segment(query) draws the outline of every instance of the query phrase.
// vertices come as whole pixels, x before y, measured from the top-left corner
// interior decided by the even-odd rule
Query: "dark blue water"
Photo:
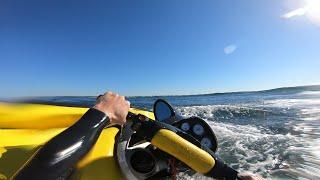
[[[304,87],[283,88],[265,91],[253,92],[226,93],[202,95],[184,96],[142,97],[129,97],[132,106],[149,110],[151,110],[153,103],[156,99],[161,98],[168,100],[183,116],[198,116],[205,119],[210,125],[218,137],[219,145],[218,153],[229,164],[240,171],[248,171],[260,174],[266,178],[287,179],[320,179],[319,171],[320,167],[320,86],[306,86]],[[85,106],[89,107],[93,105],[96,97],[42,97],[40,98],[33,98],[32,101],[43,103],[79,106]],[[198,174],[190,178],[201,178]]]

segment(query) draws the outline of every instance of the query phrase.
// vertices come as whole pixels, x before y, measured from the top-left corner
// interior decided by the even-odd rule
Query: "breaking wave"
[[[284,126],[291,126],[288,131],[280,133],[273,130],[271,126],[266,125],[260,122],[265,120],[270,121],[270,117],[282,119],[278,117],[290,116],[291,111],[285,111],[278,109],[278,111],[272,111],[276,104],[280,103],[275,101],[265,103],[264,109],[259,106],[255,107],[248,107],[241,105],[217,105],[195,106],[186,106],[177,108],[177,112],[187,117],[192,116],[197,116],[205,119],[214,131],[218,138],[219,146],[218,155],[234,168],[241,172],[246,171],[257,173],[262,175],[267,178],[289,178],[302,177],[309,179],[320,178],[316,170],[320,168],[319,149],[318,142],[308,136],[305,131],[307,127],[301,128],[301,123],[294,124],[290,121],[276,125],[281,126],[277,128],[287,128]],[[298,111],[293,111],[296,117]],[[197,179],[202,175],[196,175]],[[287,109],[288,107],[280,107]],[[196,178],[194,176],[189,178]],[[274,119],[272,120],[278,122]]]

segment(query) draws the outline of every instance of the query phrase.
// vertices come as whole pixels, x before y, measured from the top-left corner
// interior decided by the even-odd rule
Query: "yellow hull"
[[[78,120],[89,108],[68,107],[47,105],[31,104],[14,104],[0,103],[0,180],[5,179],[9,179],[27,160],[39,147],[39,146],[43,144]],[[76,172],[73,174],[72,179],[123,179],[114,158],[114,148],[115,138],[119,131],[119,129],[115,127],[107,127],[102,132],[97,142],[91,151],[78,163]],[[154,119],[153,113],[132,108],[130,111],[136,114],[143,114],[152,119]]]

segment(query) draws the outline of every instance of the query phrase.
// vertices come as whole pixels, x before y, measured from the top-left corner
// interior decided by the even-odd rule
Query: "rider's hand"
[[[263,178],[259,175],[254,174],[250,173],[239,173],[238,176],[240,178],[243,180],[263,180]]]
[[[130,102],[125,100],[125,98],[124,96],[120,96],[111,92],[108,92],[103,95],[99,96],[95,105],[96,106],[92,107],[103,112],[109,117],[111,123],[113,123],[123,125],[126,121],[126,117],[128,113],[130,106]]]

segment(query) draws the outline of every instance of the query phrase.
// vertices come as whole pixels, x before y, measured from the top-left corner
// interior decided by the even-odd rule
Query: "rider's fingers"
[[[109,91],[105,93],[104,96],[109,97],[115,96],[115,94],[113,92]]]

